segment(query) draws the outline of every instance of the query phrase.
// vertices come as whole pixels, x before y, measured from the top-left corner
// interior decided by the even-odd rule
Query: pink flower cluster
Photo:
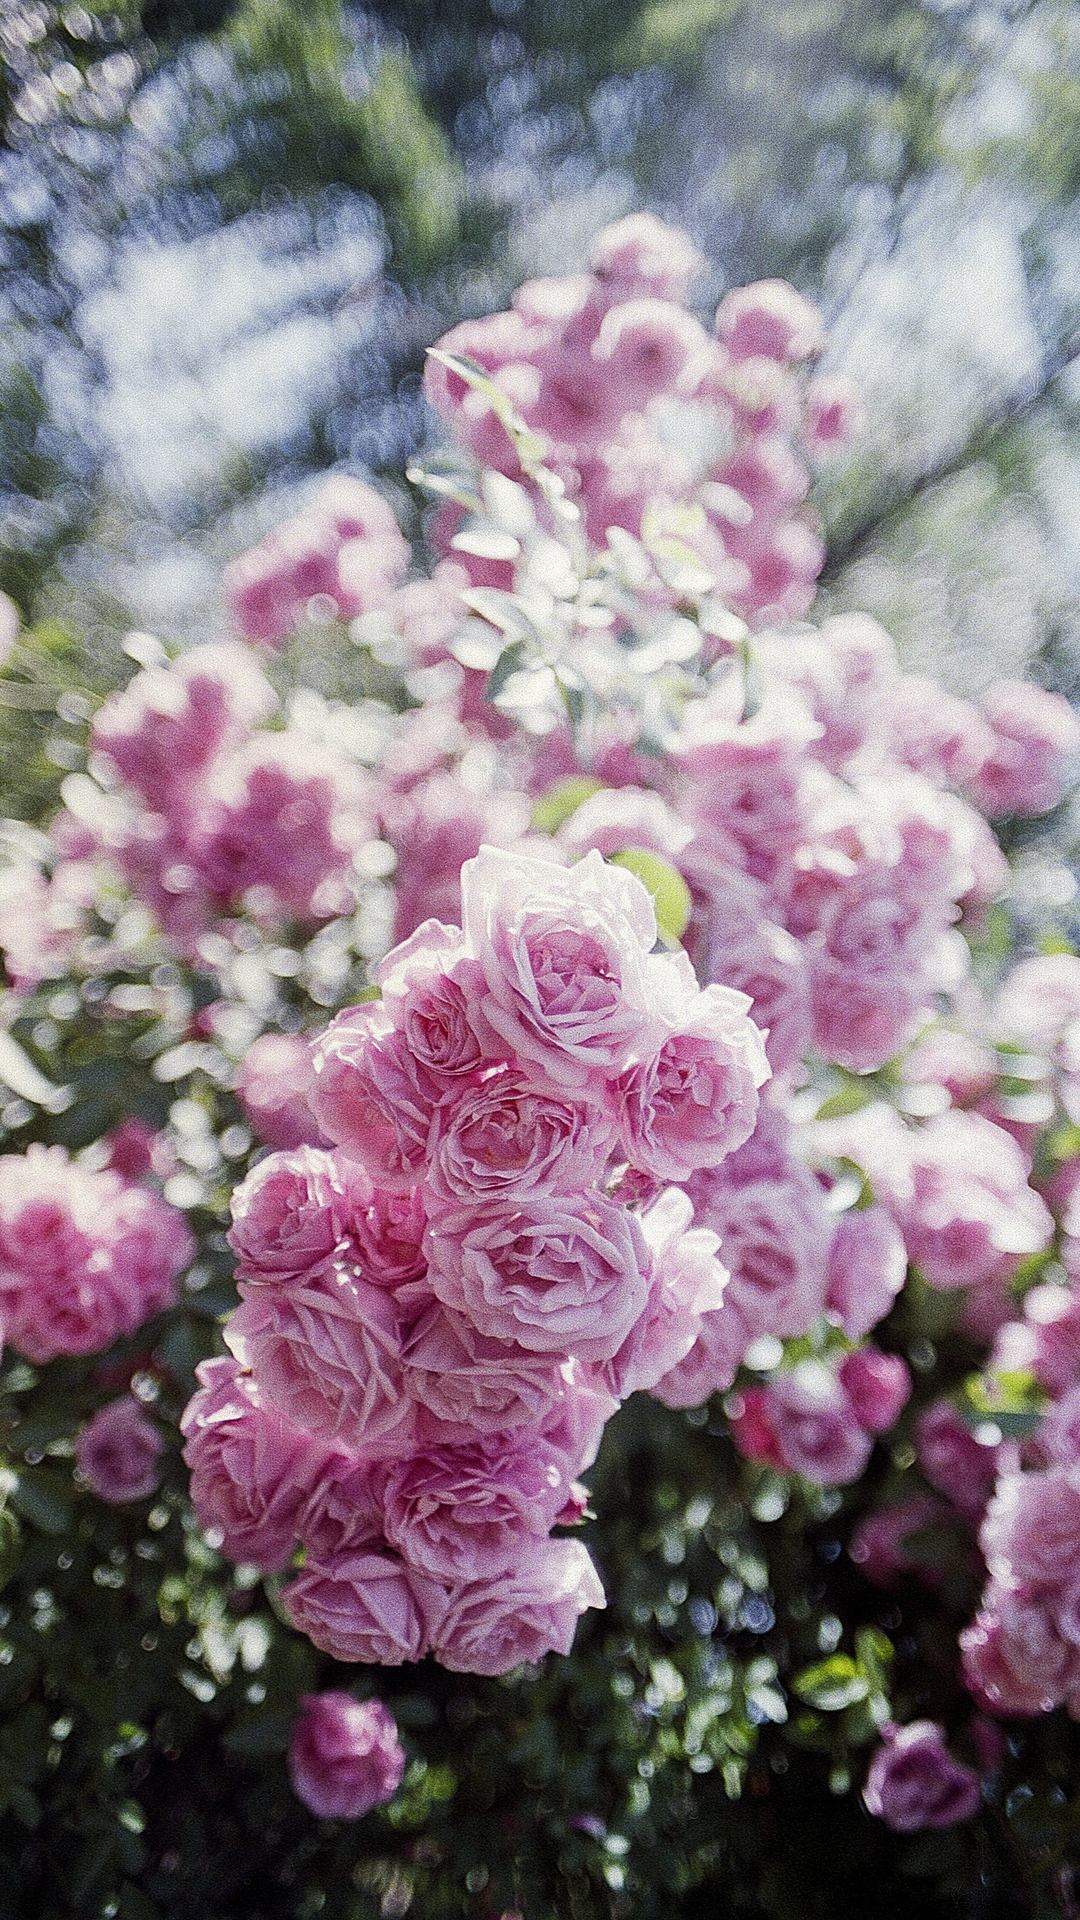
[[[571,869],[486,848],[463,872],[463,927],[429,922],[380,964],[381,998],[340,1014],[316,1045],[313,1109],[333,1148],[303,1147],[262,1160],[235,1194],[233,1231],[242,1299],[225,1336],[235,1358],[205,1362],[184,1422],[195,1507],[229,1554],[268,1570],[284,1566],[299,1538],[306,1563],[281,1596],[291,1619],[336,1658],[397,1663],[431,1651],[449,1668],[492,1674],[570,1644],[579,1612],[604,1603],[601,1585],[581,1543],[551,1535],[585,1509],[578,1477],[594,1458],[604,1424],[622,1397],[652,1385],[683,1358],[724,1291],[715,1233],[691,1225],[692,1203],[677,1183],[731,1153],[752,1131],[766,1057],[741,995],[719,987],[699,990],[683,954],[656,953],[653,902],[639,879],[592,854]],[[643,1210],[610,1195],[613,1177],[650,1200]]]
[[[282,644],[309,613],[347,621],[374,606],[380,606],[409,564],[410,552],[388,504],[372,487],[348,475],[338,474],[323,483],[305,512],[280,526],[226,568],[225,592],[236,628],[248,640],[274,648]]]
[[[807,1359],[774,1376],[765,1386],[748,1388],[736,1396],[728,1412],[733,1439],[745,1455],[822,1485],[846,1484],[858,1478],[869,1462],[874,1437],[894,1425],[909,1396],[912,1384],[906,1363],[898,1356],[883,1353],[873,1346],[861,1346],[848,1353],[834,1366],[821,1359]]]
[[[291,1730],[288,1753],[289,1776],[296,1795],[318,1818],[356,1819],[392,1798],[404,1773],[405,1755],[398,1740],[395,1720],[382,1702],[372,1699],[360,1702],[344,1691],[327,1691],[300,1697],[301,1712]]]
[[[81,813],[61,815],[53,830],[59,847],[71,849],[49,883],[49,897],[70,895],[69,868],[85,875],[95,861],[113,867],[182,947],[190,947],[216,916],[242,909],[264,923],[293,919],[309,925],[349,909],[355,902],[353,854],[371,836],[369,779],[355,764],[327,746],[315,747],[291,729],[274,732],[260,728],[276,709],[277,698],[252,656],[236,643],[213,643],[193,648],[169,665],[144,669],[100,708],[91,730],[92,763],[113,791],[102,794],[89,780],[77,784],[71,798]]]
[[[177,1277],[193,1258],[194,1244],[182,1215],[149,1188],[129,1183],[110,1170],[93,1171],[70,1159],[63,1147],[31,1146],[24,1155],[0,1156],[0,1322],[6,1342],[37,1365],[57,1357],[97,1353],[173,1303]]]
[[[545,462],[560,475],[580,506],[588,536],[602,546],[612,526],[640,537],[645,520],[676,526],[699,552],[728,602],[749,618],[799,617],[809,606],[825,554],[813,519],[803,507],[810,477],[794,445],[811,458],[826,457],[853,437],[862,422],[858,395],[842,378],[803,379],[799,372],[826,344],[821,316],[812,304],[783,282],[768,281],[730,293],[720,304],[711,336],[684,305],[689,286],[704,263],[685,235],[641,213],[605,229],[594,241],[590,273],[528,282],[515,292],[511,310],[459,324],[438,342],[438,349],[480,366],[543,444]],[[436,356],[425,373],[425,392],[481,464],[520,479],[518,456],[488,397]],[[669,418],[690,404],[698,411],[712,454],[703,466],[673,445]],[[504,576],[484,561],[478,568],[463,558],[478,583],[504,583]],[[686,534],[686,507],[695,508],[699,522]],[[443,516],[442,538],[450,539],[456,517]]]

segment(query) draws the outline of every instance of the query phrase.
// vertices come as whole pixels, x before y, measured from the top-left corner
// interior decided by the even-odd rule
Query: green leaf
[[[870,1691],[869,1681],[856,1661],[846,1654],[835,1654],[826,1660],[806,1669],[792,1681],[793,1690],[810,1705],[823,1712],[837,1712],[865,1699]]]
[[[603,783],[595,777],[586,775],[574,775],[558,780],[548,787],[534,805],[530,824],[534,830],[553,835],[563,823],[572,817],[580,805],[595,793],[602,790]]]
[[[851,1081],[823,1102],[817,1113],[816,1118],[822,1120],[844,1117],[860,1110],[871,1102],[874,1096],[869,1088],[855,1081]]]
[[[680,873],[657,854],[644,848],[630,847],[610,856],[610,862],[634,873],[643,883],[653,898],[659,934],[670,942],[678,942],[686,928],[692,909],[692,900],[689,888]]]
[[[19,1471],[11,1495],[12,1501],[19,1513],[41,1531],[55,1536],[69,1531],[72,1524],[71,1484],[53,1471],[34,1468]]]
[[[489,676],[485,692],[485,696],[488,701],[494,701],[513,674],[521,669],[525,662],[525,647],[521,641],[516,641],[504,648]]]

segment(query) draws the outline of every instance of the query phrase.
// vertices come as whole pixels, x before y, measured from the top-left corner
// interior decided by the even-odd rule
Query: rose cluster
[[[290,1618],[339,1659],[397,1663],[430,1652],[455,1670],[495,1673],[570,1643],[579,1612],[603,1604],[603,1590],[582,1544],[552,1534],[584,1512],[579,1482],[620,1399],[655,1383],[684,1357],[724,1292],[715,1232],[691,1227],[692,1203],[680,1186],[697,1166],[718,1164],[749,1137],[768,1064],[742,995],[717,986],[700,991],[683,954],[657,951],[653,902],[637,877],[591,854],[572,868],[488,848],[464,869],[462,928],[429,923],[379,965],[380,998],[340,1014],[316,1043],[313,1107],[331,1146],[275,1153],[258,1164],[234,1197],[232,1237],[243,1299],[225,1334],[234,1358],[206,1362],[184,1422],[195,1507],[229,1554],[268,1570],[285,1566],[298,1539],[306,1562],[281,1595]]]
[[[40,1365],[56,1357],[95,1354],[173,1303],[177,1278],[194,1255],[194,1243],[182,1214],[149,1188],[125,1181],[112,1170],[95,1171],[71,1159],[62,1147],[31,1146],[24,1155],[0,1156],[0,1319],[4,1339],[28,1360]]]

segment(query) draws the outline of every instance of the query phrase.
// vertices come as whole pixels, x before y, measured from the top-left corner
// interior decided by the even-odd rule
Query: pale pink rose
[[[922,1413],[916,1426],[916,1446],[920,1468],[931,1485],[947,1496],[966,1517],[974,1521],[981,1515],[994,1488],[997,1469],[996,1448],[981,1444],[951,1401],[943,1399],[935,1402]]]
[[[991,1091],[997,1078],[998,1064],[994,1050],[970,1034],[937,1026],[922,1034],[905,1056],[902,1064],[905,1084],[941,1086],[955,1105],[965,1106],[983,1097]]]
[[[445,1305],[466,1316],[483,1336],[515,1343],[531,1351],[602,1361],[612,1358],[646,1305],[651,1261],[639,1225],[627,1211],[597,1194],[559,1195],[536,1191],[517,1200],[452,1211],[430,1222],[425,1241],[431,1288]]]
[[[883,1353],[871,1345],[859,1348],[844,1357],[838,1368],[838,1379],[861,1426],[873,1435],[883,1432],[894,1424],[910,1396],[912,1385],[910,1372],[905,1362],[899,1355]]]
[[[1052,1055],[1080,1017],[1080,957],[1070,953],[1034,955],[1014,965],[1001,983],[992,1006],[994,1031],[1006,1041],[1023,1043],[1029,1050]]]
[[[502,1056],[504,1051],[484,1025],[478,1033],[468,1016],[477,1003],[479,982],[475,963],[455,956],[454,972],[393,964],[413,943],[422,941],[432,928],[442,934],[450,932],[435,922],[425,920],[407,943],[392,950],[378,971],[384,982],[382,1003],[398,1023],[413,1058],[440,1082],[449,1076],[470,1078]],[[418,964],[424,958],[425,948],[419,945],[416,956]],[[399,984],[405,977],[409,981],[406,991]]]
[[[158,1459],[166,1443],[158,1430],[134,1398],[126,1395],[100,1408],[78,1434],[75,1445],[76,1460],[81,1473],[97,1497],[113,1504],[146,1498],[159,1483]]]
[[[767,1418],[786,1468],[820,1485],[843,1485],[859,1477],[869,1460],[872,1444],[870,1435],[864,1431],[836,1374],[819,1361],[801,1361],[791,1372],[777,1376],[767,1386]]]
[[[954,1825],[975,1815],[982,1803],[979,1776],[972,1768],[955,1760],[945,1748],[943,1729],[933,1721],[917,1721],[903,1727],[889,1726],[883,1729],[882,1743],[872,1758],[862,1797],[867,1809],[895,1832],[910,1833]]]
[[[0,945],[5,973],[13,991],[20,995],[30,992],[41,980],[63,975],[71,968],[82,936],[87,929],[87,914],[99,892],[100,876],[93,861],[60,860],[48,880],[33,861],[20,857],[4,867],[0,887]]]
[[[692,837],[692,829],[660,795],[641,787],[626,786],[615,789],[602,789],[586,798],[559,830],[558,841],[574,858],[594,848],[606,858],[630,847],[652,850],[676,864]]]
[[[602,1377],[618,1400],[633,1392],[652,1389],[687,1357],[701,1333],[705,1318],[720,1308],[729,1274],[718,1258],[719,1237],[709,1229],[692,1226],[692,1203],[683,1189],[669,1187],[640,1218],[641,1231],[654,1258],[646,1306],[616,1354],[601,1368]]]
[[[486,987],[479,1004],[483,1015],[521,1065],[560,1086],[583,1086],[620,1071],[630,1050],[648,1046],[651,1029],[645,960],[656,940],[655,912],[646,887],[626,869],[607,865],[594,849],[571,869],[486,847],[462,871],[463,928],[471,950],[480,963]]]
[[[281,1591],[281,1602],[292,1623],[321,1651],[340,1661],[392,1666],[421,1659],[428,1648],[428,1634],[418,1598],[416,1580],[397,1557],[385,1552],[355,1551],[309,1560],[303,1571]]]
[[[853,1533],[849,1548],[849,1556],[868,1580],[887,1590],[892,1590],[909,1578],[914,1578],[930,1588],[940,1584],[940,1574],[933,1564],[913,1551],[908,1544],[913,1537],[944,1519],[948,1511],[942,1503],[929,1495],[915,1494],[887,1507],[873,1510],[864,1516]]]
[[[240,1287],[247,1295],[226,1326],[226,1341],[236,1356],[256,1374],[263,1399],[297,1426],[328,1444],[355,1454],[399,1449],[404,1443],[412,1408],[403,1388],[402,1317],[393,1296],[336,1266],[310,1271],[287,1290]]]
[[[689,1008],[684,1023],[664,1037],[658,1050],[625,1070],[616,1083],[622,1138],[631,1163],[661,1179],[682,1180],[699,1168],[717,1165],[748,1138],[757,1114],[757,1091],[770,1074],[760,1032],[747,1017],[749,1000],[729,987],[706,986]]]
[[[899,674],[888,690],[884,712],[878,717],[889,753],[906,765],[926,775],[936,784],[963,788],[985,760],[994,740],[990,729],[980,711],[970,702],[951,695],[936,681],[920,674]]]
[[[445,1090],[445,1081],[437,1081],[416,1058],[388,1010],[375,1001],[340,1013],[314,1046],[313,1057],[316,1078],[311,1103],[320,1125],[334,1141],[365,1165],[377,1185],[394,1190],[412,1189],[423,1176],[429,1154],[436,1107]]]
[[[1065,1587],[1075,1576],[1080,1555],[1080,1491],[1068,1470],[1056,1466],[1045,1472],[1012,1473],[1001,1476],[988,1506],[978,1538],[992,1575],[1000,1585],[1037,1591]]]
[[[463,1316],[437,1303],[421,1317],[405,1344],[403,1355],[405,1388],[414,1404],[418,1443],[435,1445],[464,1441],[542,1419],[564,1401],[574,1382],[574,1371],[562,1354],[532,1352],[483,1335]]]
[[[1033,1717],[1049,1711],[1069,1697],[1080,1682],[1080,1647],[1065,1640],[1058,1631],[1045,1602],[1022,1591],[1003,1589],[992,1582],[985,1591],[983,1609],[959,1636],[963,1679],[968,1689],[988,1713],[1006,1717]]]
[[[236,1092],[245,1117],[257,1138],[273,1149],[287,1150],[304,1145],[321,1145],[326,1143],[307,1101],[307,1094],[315,1082],[308,1041],[300,1035],[266,1031],[254,1040],[239,1064]]]
[[[658,298],[683,300],[694,277],[706,267],[704,258],[683,230],[671,226],[646,211],[626,216],[602,229],[593,240],[588,261],[598,279],[607,287],[652,293]]]
[[[1028,1366],[1042,1385],[1052,1394],[1061,1394],[1074,1384],[1080,1371],[1080,1296],[1072,1287],[1046,1283],[1031,1289],[1024,1300],[1024,1317],[1027,1342],[1022,1365]]]
[[[968,794],[982,811],[995,818],[1010,813],[1035,815],[1048,811],[1063,798],[1071,764],[1080,750],[1080,723],[1066,699],[1028,682],[1001,681],[989,688],[980,702],[993,730],[994,742],[989,755],[968,786]]]
[[[751,580],[747,589],[730,592],[731,603],[749,620],[799,620],[806,614],[814,598],[816,583],[825,561],[825,546],[807,518],[790,518],[775,524],[763,524],[757,516],[747,527],[734,527],[725,535],[725,544],[733,556],[747,567]]]
[[[98,1352],[174,1301],[177,1276],[191,1259],[195,1247],[182,1215],[150,1189],[127,1184],[111,1170],[93,1171],[69,1159],[63,1148],[32,1145],[24,1155],[0,1156],[0,1309],[8,1342],[37,1365],[59,1356]]]
[[[861,1209],[850,1209],[838,1217],[828,1256],[826,1307],[837,1319],[850,1340],[862,1338],[887,1315],[905,1282],[907,1264],[906,1247],[897,1227],[883,1208],[874,1205]]]
[[[388,1709],[376,1698],[358,1702],[348,1692],[328,1691],[300,1696],[301,1713],[289,1732],[288,1765],[290,1780],[297,1797],[320,1819],[357,1819],[393,1797],[404,1773],[405,1755],[398,1740],[396,1723]]]
[[[826,342],[822,317],[817,307],[784,281],[772,278],[730,291],[723,298],[716,314],[716,333],[736,360],[756,353],[781,361],[799,362],[822,352]]]
[[[276,1571],[287,1563],[294,1545],[300,1511],[326,1465],[329,1451],[262,1402],[256,1383],[230,1356],[201,1362],[195,1373],[201,1385],[185,1410],[180,1426],[185,1439],[184,1457],[191,1471],[191,1498],[202,1525],[220,1535],[224,1551],[233,1560],[257,1566],[263,1572]]]
[[[425,1169],[426,1191],[443,1203],[460,1206],[462,1202],[523,1199],[533,1191],[575,1192],[591,1185],[600,1178],[616,1139],[613,1119],[598,1102],[536,1091],[525,1074],[508,1065],[491,1070],[479,1085],[467,1086],[458,1101],[438,1108],[431,1137],[430,1156]]]
[[[737,435],[748,436],[751,449],[764,438],[783,444],[799,424],[803,413],[803,399],[798,382],[788,367],[761,354],[732,362],[721,348],[714,353],[705,373],[695,389],[694,398],[718,406],[723,413],[730,406],[733,426]]]
[[[108,758],[119,778],[136,791],[150,809],[166,814],[188,809],[194,797],[194,785],[216,755],[236,745],[272,714],[278,703],[271,686],[247,649],[233,643],[214,643],[194,647],[166,666],[147,668],[136,674],[123,691],[112,695],[102,704],[91,728],[91,747]]]
[[[553,1540],[538,1557],[493,1579],[474,1581],[456,1591],[434,1633],[435,1658],[453,1671],[497,1676],[524,1662],[535,1662],[549,1652],[570,1653],[578,1617],[588,1609],[606,1606],[602,1584],[584,1546],[578,1541]]]
[[[519,1427],[511,1432],[480,1437],[471,1443],[423,1449],[386,1465],[376,1473],[387,1541],[413,1566],[436,1580],[456,1584],[492,1579],[547,1551],[548,1536],[571,1495],[571,1481],[564,1473],[564,1460],[535,1427]]]

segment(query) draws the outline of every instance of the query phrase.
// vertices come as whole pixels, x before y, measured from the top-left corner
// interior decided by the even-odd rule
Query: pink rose
[[[309,1044],[302,1036],[268,1031],[255,1038],[238,1067],[237,1096],[246,1118],[257,1138],[273,1149],[289,1150],[306,1144],[326,1144],[306,1098],[314,1083]]]
[[[600,1176],[615,1140],[611,1118],[598,1103],[534,1090],[526,1076],[510,1066],[493,1070],[476,1086],[469,1087],[457,1102],[440,1107],[434,1123],[431,1157],[426,1168],[426,1189],[446,1204],[520,1198],[533,1190],[572,1192],[592,1185]]]
[[[406,1342],[403,1353],[405,1387],[414,1405],[418,1439],[434,1445],[462,1441],[544,1418],[571,1391],[574,1370],[562,1354],[533,1352],[481,1334],[465,1317],[437,1303],[421,1317]]]
[[[546,1444],[536,1428],[520,1427],[509,1433],[478,1437],[473,1443],[423,1449],[388,1465],[377,1472],[387,1540],[409,1564],[435,1579],[456,1584],[490,1579],[523,1565],[547,1547],[547,1537],[570,1497],[571,1484],[558,1451]]]
[[[162,1436],[134,1398],[127,1395],[100,1408],[77,1436],[75,1451],[79,1470],[95,1494],[107,1502],[118,1503],[145,1498],[155,1489],[159,1479],[158,1458],[165,1444]]]
[[[908,1259],[901,1234],[882,1207],[872,1206],[862,1209],[852,1209],[839,1216],[829,1252],[826,1306],[837,1318],[849,1339],[860,1339],[885,1317],[904,1284]]]
[[[657,1052],[626,1069],[617,1082],[622,1136],[631,1162],[660,1179],[682,1180],[701,1167],[716,1165],[750,1136],[757,1111],[757,1090],[770,1075],[760,1032],[747,1017],[749,998],[725,986],[707,986],[690,1005],[684,1022],[665,1036]]]
[[[981,1804],[980,1776],[971,1768],[955,1760],[945,1749],[943,1729],[932,1721],[916,1721],[904,1727],[888,1726],[883,1730],[883,1742],[872,1759],[862,1796],[868,1810],[896,1832],[909,1833],[952,1825],[974,1816]]]
[[[411,1189],[423,1177],[430,1149],[436,1109],[444,1089],[413,1055],[405,1037],[383,1005],[369,1002],[339,1014],[319,1040],[312,1054],[316,1078],[310,1103],[323,1130],[349,1154],[362,1162],[377,1185],[394,1190]]]
[[[370,1548],[381,1548],[384,1544],[381,1506],[374,1492],[372,1460],[335,1452],[326,1460],[296,1521],[296,1533],[308,1556],[322,1561],[336,1554]]]
[[[280,1599],[292,1623],[311,1640],[318,1649],[341,1661],[390,1666],[421,1659],[428,1648],[428,1634],[417,1593],[424,1588],[396,1557],[384,1552],[361,1551],[332,1554],[323,1560],[311,1558],[300,1575],[283,1588]]]
[[[603,1378],[620,1401],[634,1391],[652,1389],[684,1360],[700,1335],[705,1318],[721,1307],[728,1275],[718,1258],[719,1238],[709,1229],[691,1226],[692,1204],[683,1189],[669,1187],[640,1218],[641,1231],[654,1258],[647,1305],[616,1354],[601,1370]]]
[[[845,1356],[838,1367],[838,1378],[860,1424],[871,1434],[882,1433],[894,1424],[911,1394],[911,1376],[905,1361],[898,1355],[883,1353],[869,1344]]]
[[[301,1714],[293,1724],[288,1747],[288,1770],[294,1793],[320,1819],[356,1819],[392,1798],[404,1773],[405,1755],[398,1740],[395,1720],[382,1702],[372,1699],[359,1702],[346,1692],[328,1691],[300,1697]]]
[[[983,1608],[959,1638],[963,1678],[970,1692],[988,1712],[1005,1717],[1033,1717],[1053,1709],[1072,1694],[1080,1681],[1080,1648],[1061,1637],[1046,1602],[1023,1591],[1005,1590],[992,1581],[985,1592]]]
[[[374,1189],[363,1170],[342,1156],[306,1144],[288,1152],[276,1152],[259,1161],[233,1192],[231,1205],[233,1222],[228,1238],[237,1256],[240,1277],[279,1284],[302,1276],[347,1250],[354,1213],[370,1204]]]
[[[355,1454],[401,1446],[412,1409],[403,1385],[402,1318],[393,1296],[340,1268],[329,1266],[311,1272],[286,1292],[259,1288],[247,1293],[248,1282],[240,1285],[246,1296],[228,1324],[225,1335],[231,1350],[257,1375],[263,1399],[293,1423],[326,1443]]]
[[[820,1485],[841,1485],[857,1479],[868,1463],[872,1445],[871,1436],[863,1429],[837,1376],[820,1361],[804,1360],[788,1373],[775,1377],[767,1387],[767,1418],[786,1468]]]
[[[257,1566],[264,1573],[284,1567],[293,1550],[300,1510],[325,1467],[329,1451],[261,1401],[256,1382],[227,1357],[201,1362],[195,1373],[201,1384],[185,1410],[180,1426],[186,1441],[183,1455],[191,1471],[191,1498],[202,1525],[219,1533],[228,1558]]]
[[[703,1314],[700,1331],[688,1353],[662,1376],[650,1389],[656,1398],[671,1408],[686,1408],[700,1406],[715,1392],[725,1391],[731,1384],[753,1336],[738,1305],[725,1297],[722,1307]]]
[[[1001,1476],[987,1510],[978,1538],[993,1577],[1003,1585],[1036,1589],[1065,1587],[1075,1576],[1080,1552],[1080,1491],[1067,1469],[1053,1468],[1044,1473],[1012,1473]]]
[[[971,1520],[979,1518],[992,1492],[996,1477],[996,1448],[982,1445],[951,1401],[944,1399],[935,1402],[920,1416],[916,1429],[916,1445],[920,1467],[927,1480]]]
[[[628,1211],[597,1194],[563,1195],[534,1192],[516,1200],[450,1212],[430,1222],[425,1240],[431,1288],[444,1304],[466,1316],[481,1334],[535,1351],[601,1361],[612,1358],[646,1304],[650,1262],[640,1228]]]
[[[639,879],[625,869],[606,865],[594,849],[571,869],[486,847],[461,872],[464,933],[484,975],[479,1010],[521,1065],[563,1088],[589,1085],[622,1069],[629,1051],[647,1045],[652,1027],[645,961],[657,937],[652,899]]]
[[[825,1307],[827,1259],[833,1228],[822,1190],[806,1168],[791,1160],[772,1176],[742,1180],[734,1156],[719,1171],[692,1179],[688,1187],[695,1204],[695,1222],[719,1233],[723,1259],[731,1274],[724,1310],[737,1305],[751,1338],[766,1332],[786,1337],[806,1332]],[[753,1136],[741,1153],[748,1155],[754,1143]]]
[[[927,1494],[915,1494],[887,1507],[872,1510],[861,1519],[852,1536],[849,1548],[850,1558],[868,1580],[887,1590],[893,1590],[907,1578],[914,1578],[930,1588],[940,1584],[940,1575],[932,1562],[910,1550],[908,1543],[912,1538],[945,1518],[948,1511],[941,1502]]]
[[[827,343],[820,310],[786,282],[772,278],[729,291],[721,302],[716,315],[716,334],[736,360],[757,353],[780,361],[799,362],[819,354]]]
[[[523,1662],[535,1662],[551,1651],[569,1654],[580,1613],[606,1605],[603,1587],[584,1546],[578,1541],[554,1540],[540,1556],[493,1579],[474,1581],[452,1593],[445,1613],[434,1632],[434,1655],[452,1671],[498,1676]]]
[[[995,683],[983,696],[982,705],[993,731],[994,743],[984,763],[969,783],[968,792],[978,807],[993,818],[1015,812],[1025,815],[1038,815],[1055,806],[1064,794],[1069,767],[1080,749],[1080,722],[1067,701],[1060,695],[1046,691],[1029,682],[1007,681]]]

